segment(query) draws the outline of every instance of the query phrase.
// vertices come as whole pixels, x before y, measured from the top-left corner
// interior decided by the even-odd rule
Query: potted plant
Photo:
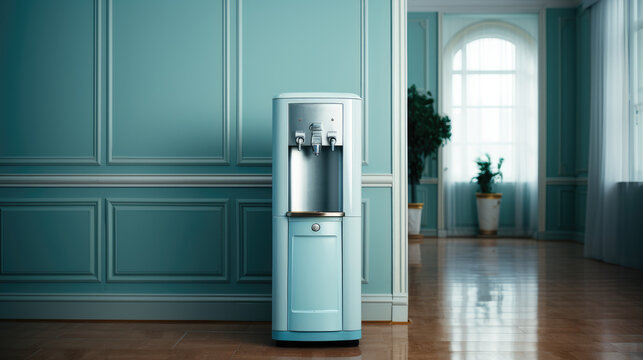
[[[503,176],[501,170],[504,159],[500,158],[495,172],[491,170],[492,164],[489,154],[485,154],[485,158],[479,158],[475,161],[478,167],[478,175],[472,178],[472,182],[477,182],[479,186],[480,191],[476,193],[477,206],[479,229],[479,234],[483,236],[493,236],[497,235],[500,208],[502,193],[493,193],[492,184],[502,181]]]
[[[409,238],[417,237],[421,238],[420,231],[421,215],[423,204],[417,202],[416,186],[420,181],[425,165],[426,156],[436,157],[439,147],[451,138],[451,123],[449,117],[439,115],[434,106],[434,100],[430,92],[426,94],[419,93],[413,84],[408,90],[408,125],[408,157],[409,179],[411,191],[411,202],[408,206]]]

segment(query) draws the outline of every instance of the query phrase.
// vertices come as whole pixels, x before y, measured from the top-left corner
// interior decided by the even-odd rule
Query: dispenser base
[[[291,341],[287,341],[275,340],[275,344],[277,347],[296,348],[327,348],[334,347],[332,348],[343,347],[355,347],[359,346],[359,340],[330,341]]]
[[[284,331],[272,331],[272,338],[278,342],[286,341],[305,342],[315,342],[338,341],[353,341],[361,339],[361,330],[354,330],[352,331],[339,331],[317,332],[306,332]]]

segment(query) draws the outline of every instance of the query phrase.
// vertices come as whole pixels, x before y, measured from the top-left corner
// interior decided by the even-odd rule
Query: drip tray
[[[336,212],[316,211],[290,211],[286,213],[286,216],[291,217],[341,217],[345,216],[345,212]]]

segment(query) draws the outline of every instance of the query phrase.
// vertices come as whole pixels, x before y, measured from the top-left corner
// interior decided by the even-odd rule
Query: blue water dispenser
[[[278,341],[349,341],[356,343],[361,337],[361,257],[362,231],[361,210],[362,206],[361,189],[362,143],[361,99],[354,94],[331,93],[286,93],[273,98],[273,271],[272,294],[272,338]]]

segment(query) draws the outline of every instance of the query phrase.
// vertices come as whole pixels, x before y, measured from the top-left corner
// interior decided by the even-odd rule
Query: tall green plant
[[[435,157],[440,146],[450,139],[451,135],[451,122],[448,116],[442,116],[437,113],[434,106],[434,99],[429,91],[426,95],[418,92],[414,84],[408,90],[408,157],[409,181],[411,185],[412,199],[415,203],[416,197],[415,185],[418,184],[423,172],[425,164],[425,160],[427,156]]]
[[[501,182],[503,177],[501,170],[504,158],[499,159],[497,167],[496,172],[491,171],[491,159],[489,155],[485,153],[486,159],[481,157],[476,160],[476,163],[478,167],[478,175],[472,178],[471,182],[477,182],[479,185],[481,193],[492,193],[492,184],[497,182]],[[501,181],[497,181],[498,178]]]

